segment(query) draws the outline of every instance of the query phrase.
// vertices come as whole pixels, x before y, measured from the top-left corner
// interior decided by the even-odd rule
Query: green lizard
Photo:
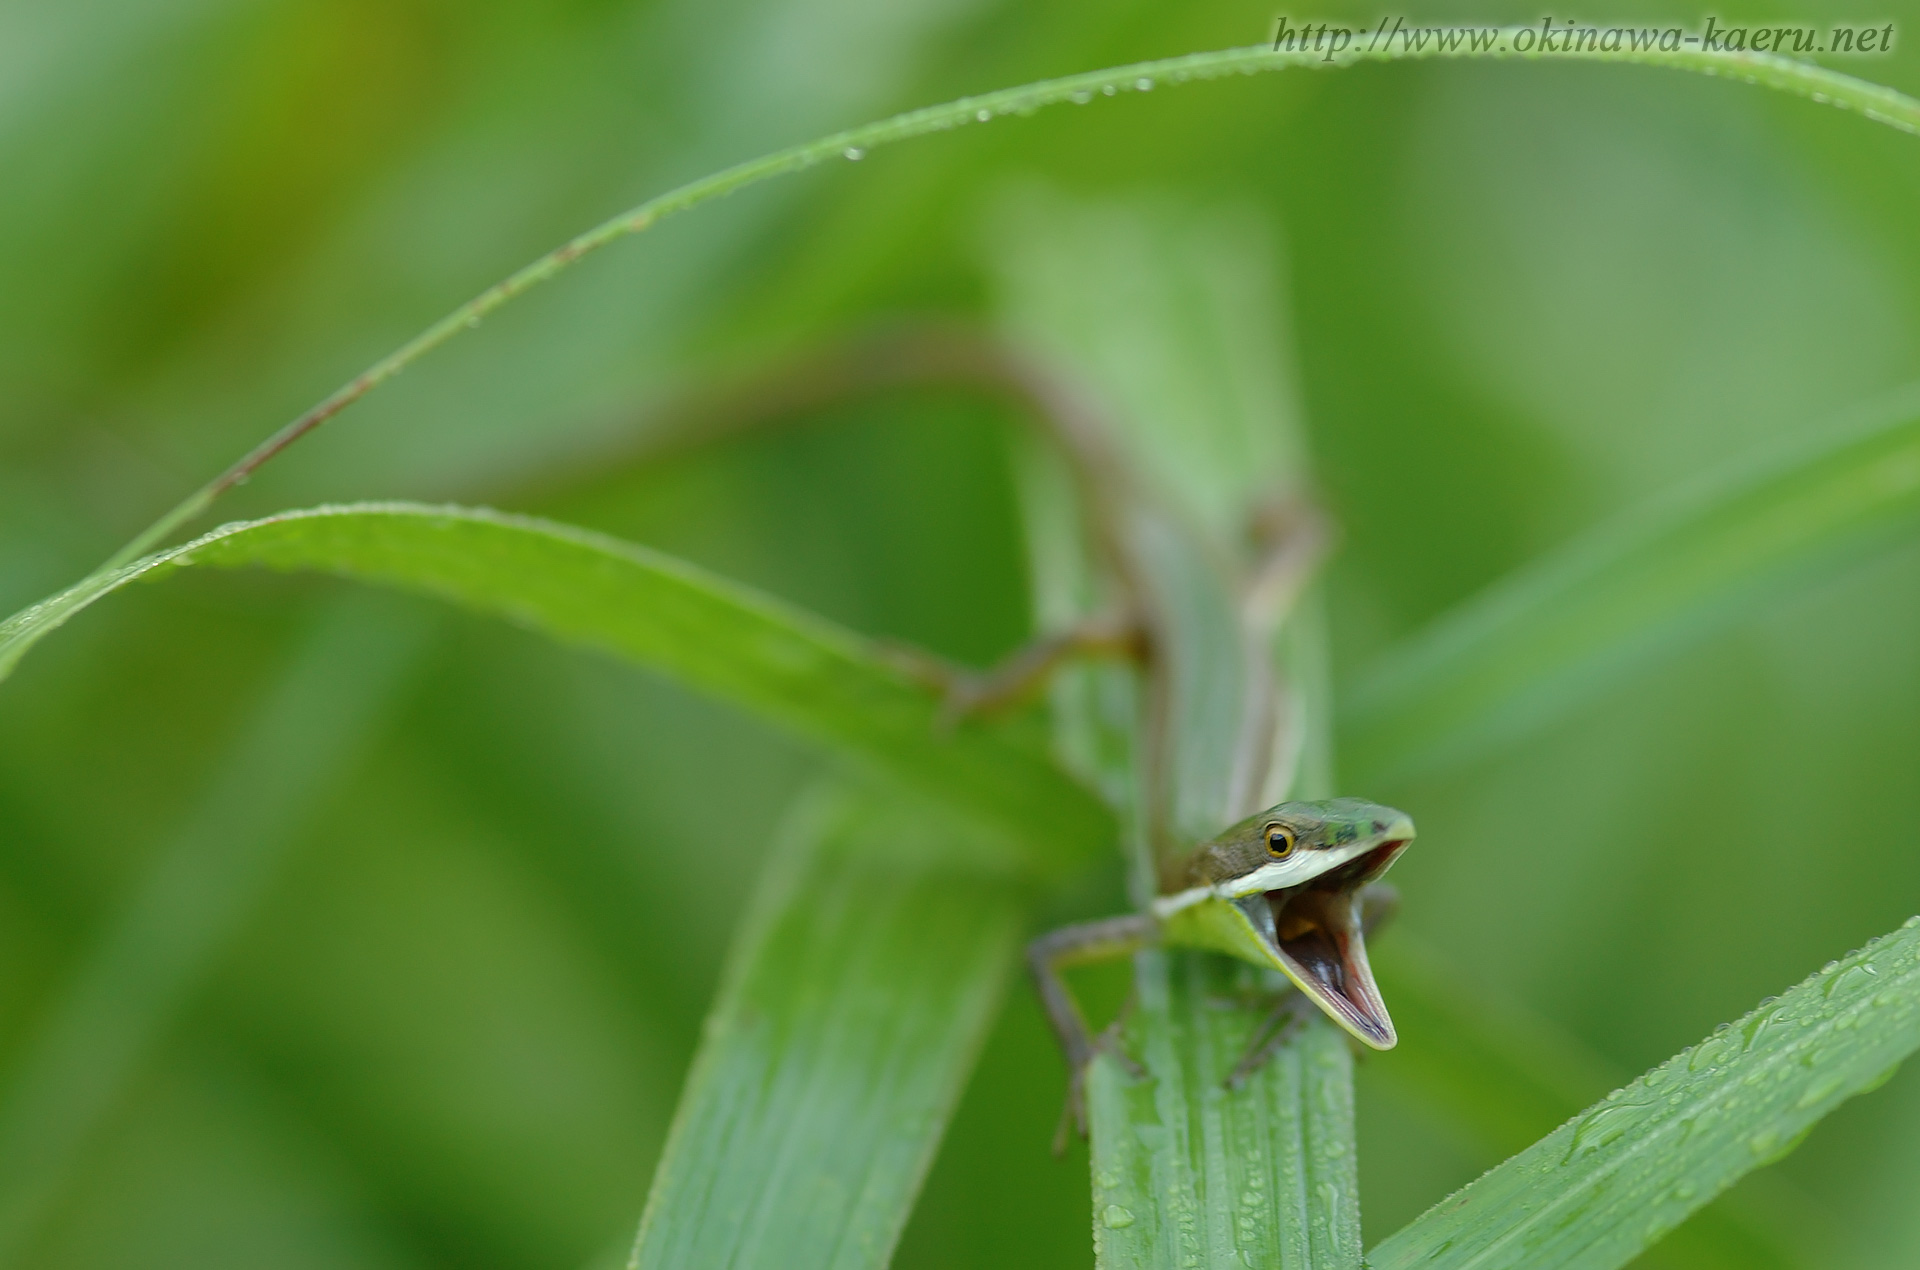
[[[1027,960],[1050,1022],[1058,1035],[1072,1070],[1070,1110],[1077,1124],[1084,1120],[1080,1083],[1098,1048],[1060,972],[1073,965],[1120,957],[1153,943],[1218,951],[1284,974],[1296,988],[1347,1032],[1373,1049],[1389,1049],[1398,1041],[1370,969],[1363,939],[1396,902],[1390,889],[1373,885],[1415,837],[1414,824],[1404,813],[1363,800],[1345,798],[1314,802],[1286,802],[1256,814],[1197,847],[1182,862],[1189,885],[1153,898],[1145,912],[1062,928],[1032,941]],[[1227,1078],[1230,1086],[1245,1077],[1285,1039],[1286,1031],[1269,1028]]]
[[[1218,951],[1280,973],[1354,1038],[1378,1050],[1395,1045],[1396,1033],[1368,966],[1364,939],[1395,906],[1391,889],[1374,884],[1414,838],[1413,822],[1402,812],[1360,800],[1286,801],[1247,816],[1249,810],[1325,779],[1311,770],[1308,742],[1275,663],[1277,637],[1325,553],[1329,529],[1310,503],[1284,481],[1260,494],[1232,536],[1209,533],[1194,509],[1171,506],[1166,483],[1145,477],[1157,460],[1104,411],[1033,361],[959,331],[899,332],[868,347],[849,348],[786,377],[776,398],[785,402],[902,380],[954,381],[1005,396],[1055,447],[1085,514],[1083,528],[1119,601],[1117,609],[1077,622],[1031,644],[985,675],[971,675],[903,649],[903,665],[946,693],[946,724],[1026,699],[1068,660],[1091,655],[1120,656],[1145,668],[1138,762],[1140,836],[1154,862],[1134,871],[1140,912],[1054,931],[1030,944],[1027,961],[1072,1070],[1069,1111],[1084,1128],[1080,1086],[1098,1048],[1060,973],[1073,965],[1118,958],[1153,944]],[[1273,1025],[1290,1003],[1291,993],[1227,1079],[1237,1085],[1284,1042],[1290,1030]]]
[[[1222,534],[1150,475],[1158,459],[1139,436],[1035,365],[991,354],[974,362],[1016,389],[1058,449],[1086,512],[1085,528],[1120,607],[1044,638],[985,676],[950,681],[949,705],[962,714],[1020,699],[1069,658],[1100,653],[1129,657],[1144,668],[1134,813],[1145,866],[1135,869],[1136,913],[1054,931],[1029,945],[1028,964],[1071,1069],[1069,1112],[1084,1130],[1084,1072],[1099,1048],[1060,974],[1065,967],[1124,956],[1151,944],[1218,951],[1277,972],[1358,1041],[1379,1050],[1394,1046],[1397,1035],[1368,965],[1364,935],[1393,909],[1392,892],[1373,885],[1415,837],[1412,820],[1402,812],[1358,799],[1298,800],[1295,790],[1325,782],[1324,767],[1315,768],[1299,705],[1275,660],[1281,633],[1327,550],[1329,526],[1299,489],[1284,482],[1255,494],[1239,525]],[[1236,1085],[1285,1042],[1289,1001],[1284,1000],[1226,1081]]]
[[[1060,393],[1033,393],[1053,409],[1037,413],[1061,447],[1090,507],[1093,530],[1126,602],[1122,614],[1096,617],[1036,642],[984,676],[950,682],[949,704],[963,713],[1022,698],[1070,657],[1101,653],[1131,658],[1146,670],[1139,755],[1141,832],[1155,862],[1155,891],[1134,914],[1058,929],[1028,946],[1028,965],[1071,1069],[1069,1113],[1084,1128],[1082,1089],[1086,1068],[1099,1048],[1060,973],[1070,966],[1123,957],[1151,944],[1217,951],[1280,973],[1351,1036],[1374,1049],[1390,1049],[1398,1039],[1367,962],[1365,937],[1396,905],[1391,889],[1374,885],[1416,836],[1412,818],[1397,810],[1355,798],[1285,801],[1245,816],[1264,797],[1284,796],[1300,784],[1304,740],[1275,663],[1276,637],[1323,555],[1328,534],[1320,516],[1299,497],[1276,497],[1253,518],[1250,553],[1223,552],[1145,492],[1125,450],[1097,416],[1063,406]],[[1285,1000],[1226,1081],[1235,1085],[1259,1066],[1289,1035]],[[1191,846],[1214,808],[1244,819]]]

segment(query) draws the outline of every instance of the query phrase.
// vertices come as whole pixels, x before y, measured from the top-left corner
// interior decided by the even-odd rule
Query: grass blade
[[[1812,64],[1770,54],[1707,48],[1527,52],[1517,46],[1521,36],[1532,49],[1533,27],[1502,28],[1484,43],[1469,40],[1358,44],[1337,54],[1255,46],[1163,58],[1033,83],[914,110],[763,155],[666,192],[585,231],[476,296],[361,373],[267,439],[128,543],[100,571],[108,572],[153,549],[286,448],[451,339],[600,248],[646,230],[669,217],[763,181],[842,158],[857,159],[875,147],[1067,102],[1084,103],[1121,93],[1296,67],[1323,68],[1360,62],[1470,57],[1533,60],[1548,58],[1635,63],[1735,78],[1858,112],[1868,118],[1909,132],[1920,132],[1920,103],[1899,92]]]
[[[1915,918],[1650,1072],[1443,1202],[1377,1247],[1367,1261],[1372,1270],[1518,1270],[1610,1270],[1625,1263],[1747,1172],[1783,1156],[1841,1101],[1877,1086],[1920,1042],[1920,918]]]
[[[1275,991],[1252,969],[1212,955],[1151,953],[1136,958],[1137,1011],[1128,1029],[1128,1052],[1141,1059],[1149,1078],[1134,1080],[1112,1058],[1102,1057],[1090,1073],[1089,1098],[1093,1123],[1094,1236],[1099,1265],[1105,1269],[1255,1265],[1290,1270],[1359,1266],[1361,1251],[1353,1129],[1352,1063],[1344,1037],[1318,1017],[1235,1092],[1223,1081],[1249,1046]]]
[[[1390,1087],[1467,1150],[1491,1164],[1529,1146],[1619,1081],[1611,1066],[1542,1019],[1509,1003],[1494,1003],[1402,928],[1369,950],[1403,1033],[1400,1046],[1371,1064],[1367,1073],[1374,1088]],[[1665,1266],[1737,1266],[1747,1270],[1791,1270],[1815,1264],[1807,1255],[1825,1232],[1810,1200],[1781,1178],[1760,1177],[1702,1209],[1646,1255],[1647,1270]]]
[[[1317,661],[1302,655],[1299,615],[1279,629],[1247,618],[1247,531],[1259,508],[1298,490],[1306,476],[1296,411],[1280,359],[1285,327],[1273,299],[1264,225],[1247,215],[1135,203],[1080,205],[1035,195],[1008,210],[998,239],[1007,326],[1092,406],[1113,472],[1100,472],[1117,553],[1152,620],[1164,700],[1140,728],[1140,745],[1079,745],[1122,766],[1099,780],[1143,808],[1159,808],[1172,838],[1197,842],[1251,809],[1324,778],[1316,723],[1302,716],[1323,702]],[[1126,1028],[1127,1049],[1148,1072],[1136,1082],[1110,1059],[1095,1063],[1089,1082],[1095,1243],[1101,1270],[1247,1265],[1328,1270],[1361,1264],[1350,1055],[1343,1040],[1315,1020],[1233,1093],[1223,1083],[1271,1014],[1279,985],[1248,967],[1208,954],[1145,952],[1134,959],[1137,1007]],[[1068,524],[1044,513],[1031,519],[1040,612],[1055,614],[1092,591]],[[1088,738],[1113,721],[1095,698],[1056,698],[1066,733]],[[1155,872],[1136,813],[1136,893],[1151,893]]]
[[[1866,424],[1847,427],[1790,450],[1759,456],[1619,518],[1512,575],[1394,652],[1358,685],[1341,716],[1341,760],[1365,781],[1377,781],[1471,753],[1477,747],[1513,735],[1587,695],[1639,658],[1752,608],[1837,558],[1909,532],[1920,516],[1920,393],[1909,392],[1878,410]]]
[[[630,1266],[635,1270],[703,1266],[777,1270],[854,1270],[885,1267],[992,1017],[1014,955],[1026,902],[1017,884],[989,870],[949,817],[870,796],[819,798],[805,804],[774,851],[753,855],[772,864],[744,924],[657,1173]]]
[[[1036,730],[971,721],[943,730],[940,695],[869,640],[796,608],[659,553],[568,526],[488,511],[406,504],[366,504],[320,508],[231,525],[73,590],[0,625],[0,674],[39,638],[109,591],[140,577],[155,577],[186,565],[317,570],[436,595],[567,640],[614,652],[869,762],[938,798],[972,810],[1026,842],[1032,859],[1067,864],[1111,840],[1111,816],[1093,796],[1053,765]]]

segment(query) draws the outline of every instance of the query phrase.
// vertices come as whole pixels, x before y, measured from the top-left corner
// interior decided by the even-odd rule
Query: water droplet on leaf
[[[1876,973],[1863,963],[1849,967],[1832,977],[1824,986],[1823,992],[1825,996],[1831,997],[1843,991],[1857,990]]]
[[[1688,1059],[1688,1070],[1697,1072],[1717,1065],[1727,1053],[1729,1046],[1726,1041],[1716,1034],[1700,1043],[1693,1051]]]
[[[1839,1090],[1844,1083],[1840,1078],[1830,1078],[1815,1083],[1807,1089],[1795,1104],[1798,1109],[1809,1108],[1823,1101]]]
[[[1645,1103],[1612,1103],[1603,1105],[1586,1116],[1575,1128],[1569,1150],[1564,1162],[1595,1150],[1620,1137],[1637,1125],[1645,1109]]]

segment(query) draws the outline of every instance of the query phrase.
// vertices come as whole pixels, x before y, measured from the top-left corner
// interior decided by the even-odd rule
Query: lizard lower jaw
[[[1317,1005],[1363,1042],[1377,1049],[1389,1049],[1397,1043],[1395,1029],[1374,980],[1367,957],[1360,917],[1360,890],[1383,871],[1407,843],[1390,840],[1332,873],[1296,887],[1264,893],[1263,898],[1271,913],[1273,945],[1294,980]]]

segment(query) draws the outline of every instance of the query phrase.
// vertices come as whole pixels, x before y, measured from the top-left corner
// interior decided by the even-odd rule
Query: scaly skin
[[[1182,861],[1188,887],[1155,898],[1148,911],[1059,929],[1034,941],[1028,948],[1028,965],[1072,1071],[1068,1108],[1076,1125],[1084,1126],[1083,1073],[1099,1049],[1059,972],[1070,966],[1121,957],[1152,944],[1215,950],[1285,974],[1303,994],[1353,1037],[1376,1049],[1392,1048],[1397,1039],[1367,962],[1364,938],[1394,904],[1389,888],[1372,886],[1414,838],[1414,825],[1404,813],[1356,798],[1284,803],[1250,817],[1193,849]],[[1242,1080],[1284,1040],[1284,1031],[1263,1040],[1229,1075],[1230,1084]]]

